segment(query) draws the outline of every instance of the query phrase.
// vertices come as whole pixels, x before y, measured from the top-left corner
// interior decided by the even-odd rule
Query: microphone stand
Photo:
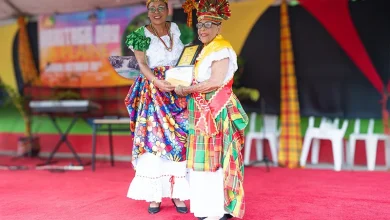
[[[266,105],[264,98],[261,97],[260,99],[261,105],[261,112],[262,128],[261,132],[263,133],[263,137],[267,136],[266,135],[265,117],[265,113]],[[264,143],[263,144],[263,160],[258,161],[254,161],[250,163],[250,167],[251,166],[255,164],[261,163],[265,163],[266,167],[266,171],[269,172],[270,172],[270,168],[269,163],[273,163],[272,162],[267,155],[264,154]],[[264,139],[262,141],[264,142]]]

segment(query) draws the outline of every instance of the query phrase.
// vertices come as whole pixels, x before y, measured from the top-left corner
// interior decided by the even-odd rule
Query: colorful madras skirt
[[[248,123],[248,117],[237,97],[233,93],[228,100],[226,105],[219,114],[215,118],[217,129],[221,132],[215,135],[205,135],[201,134],[195,130],[195,116],[200,110],[196,101],[193,97],[189,98],[188,106],[189,114],[189,130],[187,146],[187,168],[198,171],[214,172],[223,167],[223,183],[224,191],[225,211],[231,214],[235,217],[242,218],[245,212],[245,200],[243,184],[244,176],[244,166],[241,152],[244,146],[244,130]],[[211,92],[204,95],[205,100],[209,101],[215,94],[215,92]]]
[[[130,130],[133,137],[133,145],[132,156],[133,160],[137,159],[140,155],[147,152],[152,153],[165,159],[178,162],[186,160],[186,150],[185,145],[188,131],[187,129],[188,121],[187,102],[185,97],[180,97],[173,92],[162,92],[141,74],[139,75],[131,87],[126,97],[125,102],[130,118]],[[157,67],[151,70],[158,79],[165,79],[165,72],[170,67]]]

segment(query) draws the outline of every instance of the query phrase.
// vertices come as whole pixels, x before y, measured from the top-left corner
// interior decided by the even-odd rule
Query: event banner
[[[127,48],[125,44],[126,36],[137,28],[148,23],[146,7],[143,5],[129,7],[98,10],[63,15],[45,16],[40,16],[39,21],[40,75],[42,84],[46,86],[55,87],[70,87],[74,88],[89,87],[105,87],[127,85],[131,84],[133,80],[124,78],[117,74],[111,65],[108,58],[111,56],[126,56],[133,55],[132,51]]]

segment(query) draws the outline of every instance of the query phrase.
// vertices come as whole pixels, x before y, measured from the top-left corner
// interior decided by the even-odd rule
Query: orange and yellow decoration
[[[289,24],[288,7],[286,1],[283,0],[280,10],[280,31],[281,35],[280,37],[281,55],[280,59],[281,73],[281,109],[280,113],[281,127],[279,155],[278,159],[281,166],[287,166],[290,168],[294,168],[298,167],[302,145],[302,141],[300,125],[300,113],[295,70],[292,44],[291,39],[291,33]]]

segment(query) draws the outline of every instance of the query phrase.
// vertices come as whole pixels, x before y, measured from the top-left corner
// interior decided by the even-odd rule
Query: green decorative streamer
[[[297,0],[291,0],[289,3],[290,6],[295,6],[299,5],[299,1]]]
[[[300,4],[299,1],[300,0],[290,0],[289,3],[290,6],[296,6]],[[353,2],[355,2],[360,0],[349,0]]]

